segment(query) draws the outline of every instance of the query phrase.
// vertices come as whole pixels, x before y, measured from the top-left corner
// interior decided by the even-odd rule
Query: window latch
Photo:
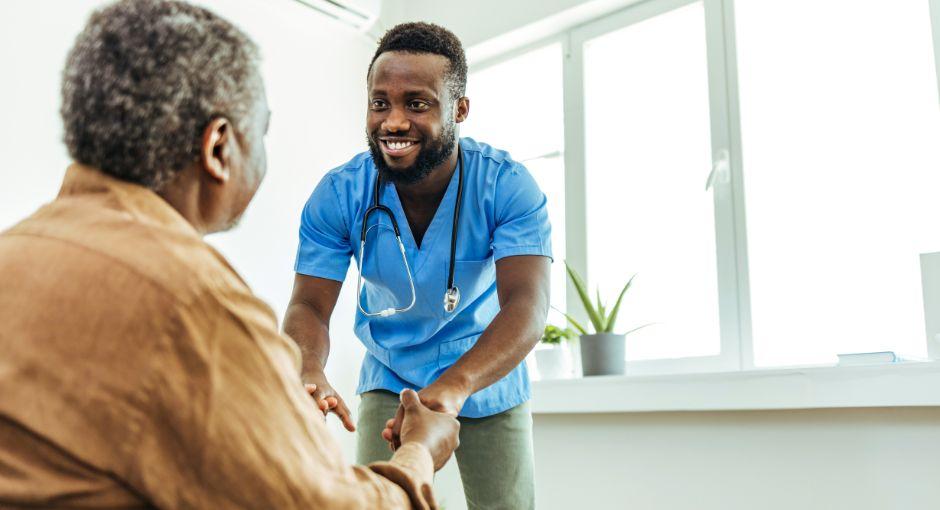
[[[712,167],[707,179],[705,187],[706,191],[712,189],[716,182],[722,184],[726,184],[730,182],[730,155],[728,149],[723,149],[718,152],[716,159],[714,159]]]

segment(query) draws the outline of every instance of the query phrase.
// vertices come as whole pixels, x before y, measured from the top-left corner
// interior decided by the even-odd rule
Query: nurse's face
[[[456,124],[465,118],[469,104],[466,98],[452,99],[448,89],[446,79],[449,62],[444,56],[426,53],[415,54],[394,51],[381,54],[375,62],[368,80],[368,96],[367,135],[373,158],[383,177],[394,182],[406,184],[418,182],[450,157],[456,146]]]

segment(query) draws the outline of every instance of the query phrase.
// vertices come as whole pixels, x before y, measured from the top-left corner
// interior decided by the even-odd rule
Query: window
[[[623,284],[636,272],[637,276],[622,308],[621,329],[654,323],[631,335],[628,343],[628,360],[713,355],[720,351],[713,196],[704,189],[711,161],[708,84],[703,4],[697,2],[586,41],[584,48],[584,80],[586,169],[587,269],[590,287],[599,286],[603,295],[614,299]]]
[[[836,353],[892,350],[915,356],[926,355],[919,253],[940,251],[940,119],[937,108],[937,88],[928,2],[793,1],[737,0],[735,5],[743,151],[746,193],[752,317],[756,365],[771,365],[834,362]]]
[[[838,353],[890,350],[919,358],[927,352],[919,254],[940,251],[940,125],[936,47],[940,45],[940,0],[882,3],[835,0],[649,0],[568,30],[540,49],[500,57],[499,62],[475,65],[471,89],[492,108],[469,122],[465,134],[477,131],[521,150],[549,197],[557,237],[553,239],[556,256],[564,255],[610,301],[630,275],[638,274],[618,322],[623,330],[651,321],[652,325],[628,337],[628,371],[633,374],[746,369],[750,367],[834,363]],[[563,309],[563,265],[555,264],[553,303]],[[533,102],[558,101],[565,108],[539,109]]]
[[[547,204],[552,230],[552,245],[555,262],[552,266],[551,284],[552,288],[551,304],[561,310],[565,309],[566,276],[563,263],[565,255],[565,195],[563,147],[562,72],[561,46],[557,42],[469,74],[467,95],[470,99],[470,114],[461,128],[461,134],[510,153],[513,158],[527,167],[547,197]],[[551,321],[562,326],[564,320],[554,312]]]

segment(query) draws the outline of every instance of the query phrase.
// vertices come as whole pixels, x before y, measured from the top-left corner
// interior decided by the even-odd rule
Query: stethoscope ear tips
[[[445,292],[444,299],[444,308],[447,313],[451,313],[455,311],[459,303],[460,299],[460,292],[458,287],[454,286],[449,289]]]

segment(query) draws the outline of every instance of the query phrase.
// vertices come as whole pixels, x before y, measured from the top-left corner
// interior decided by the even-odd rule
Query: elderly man
[[[300,380],[300,355],[294,343],[278,334],[275,316],[201,236],[233,226],[257,190],[265,172],[264,137],[269,117],[254,44],[240,30],[209,12],[177,1],[124,0],[94,14],[70,53],[63,76],[62,105],[66,144],[76,164],[69,168],[57,199],[0,236],[0,465],[0,507],[89,508],[434,508],[430,487],[433,470],[442,466],[454,450],[459,425],[453,417],[424,408],[413,391],[402,393],[405,414],[401,446],[390,460],[363,467],[346,465]]]

